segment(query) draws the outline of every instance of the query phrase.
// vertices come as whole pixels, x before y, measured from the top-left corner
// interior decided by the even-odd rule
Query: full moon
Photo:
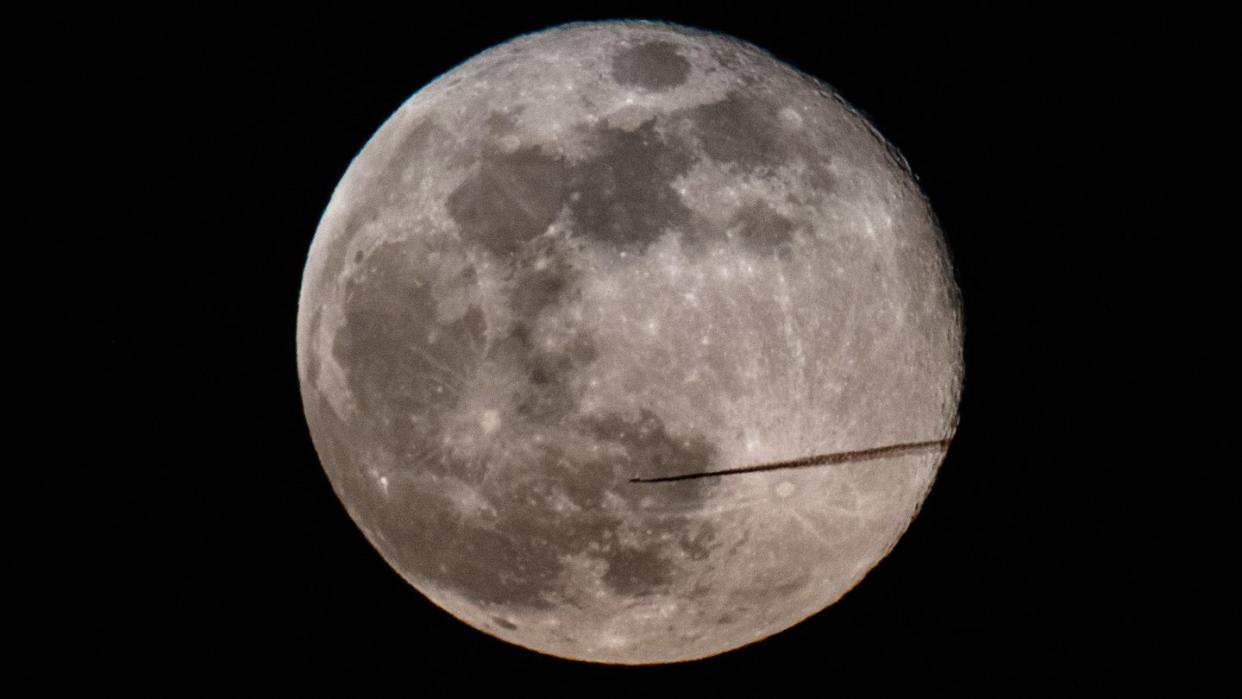
[[[891,550],[916,514],[935,478],[945,449],[895,451],[863,461],[655,482],[633,481],[799,460],[817,455],[952,438],[962,377],[960,304],[946,247],[928,204],[898,152],[832,88],[735,38],[661,23],[607,22],[568,25],[524,36],[479,54],[421,89],[381,126],[350,165],[322,216],[306,262],[297,321],[298,370],[305,413],[318,454],[335,492],[368,540],[397,572],[440,608],[485,633],[542,653],[592,662],[638,664],[684,661],[720,654],[785,630],[837,601]]]

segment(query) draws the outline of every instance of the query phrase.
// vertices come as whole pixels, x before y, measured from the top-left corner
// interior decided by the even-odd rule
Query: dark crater
[[[562,160],[536,147],[523,147],[507,153],[488,145],[483,150],[477,168],[447,199],[448,212],[458,224],[464,240],[483,246],[497,256],[505,256],[517,252],[525,243],[542,234],[558,215],[565,199],[566,167]]]
[[[608,568],[602,578],[604,583],[619,594],[638,596],[650,595],[668,586],[673,580],[674,568],[658,549],[644,548],[626,548],[618,547],[607,553]]]
[[[572,169],[568,188],[579,196],[569,204],[576,231],[587,239],[602,242],[616,249],[641,253],[668,228],[684,227],[691,215],[671,185],[672,181],[687,171],[694,160],[684,143],[667,140],[657,132],[653,118],[632,131],[604,129],[591,132],[597,155]]]
[[[461,318],[444,324],[437,317],[437,300],[430,284],[422,279],[411,258],[412,253],[407,243],[387,243],[378,247],[345,283],[344,323],[333,340],[332,354],[343,369],[364,420],[381,429],[383,439],[400,443],[409,436],[409,415],[435,416],[436,412],[455,401],[461,374],[469,369],[462,348],[482,344],[484,321],[479,308],[472,307]]]
[[[776,107],[767,101],[731,92],[722,100],[687,110],[686,116],[695,124],[694,132],[699,138],[706,153],[716,161],[739,165],[744,171],[763,166],[774,166],[786,163],[794,156],[794,146],[780,127]]]
[[[676,46],[668,42],[655,41],[628,48],[617,53],[612,60],[612,78],[620,85],[637,87],[652,91],[664,91],[685,83],[689,75],[691,68],[689,61],[677,53]]]
[[[790,251],[793,240],[794,223],[782,216],[764,201],[758,201],[741,209],[734,217],[731,227],[734,231],[737,239],[747,250],[759,254],[770,254],[787,255]]]

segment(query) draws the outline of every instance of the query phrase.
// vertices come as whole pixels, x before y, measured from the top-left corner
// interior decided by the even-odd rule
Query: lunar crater
[[[670,89],[685,83],[691,71],[691,63],[679,54],[677,46],[666,41],[648,41],[635,46],[623,48],[613,56],[611,73],[614,80],[621,85],[639,87],[658,92]]]

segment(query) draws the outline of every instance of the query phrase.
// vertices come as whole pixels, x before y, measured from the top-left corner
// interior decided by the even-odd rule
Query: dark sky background
[[[991,696],[1137,693],[1222,694],[1234,686],[1239,605],[1224,573],[1239,503],[1214,406],[1226,398],[1219,368],[1231,353],[1210,336],[1221,324],[1236,326],[1236,309],[1225,309],[1233,259],[1220,250],[1237,232],[1197,221],[1207,200],[1193,156],[1215,143],[1198,87],[1219,19],[1184,12],[1048,13],[1041,3],[927,5],[869,2],[819,5],[819,14],[765,2],[747,10],[668,11],[655,5],[566,11],[478,7],[359,11],[350,4],[223,11],[208,3],[170,13],[60,11],[10,27],[18,42],[18,115],[32,122],[10,148],[52,168],[24,168],[15,223],[41,246],[40,257],[10,261],[39,273],[39,292],[22,295],[46,358],[61,368],[28,411],[53,430],[29,489],[8,493],[34,512],[19,531],[15,636],[24,640],[15,678],[49,694],[73,684],[111,693],[556,696]],[[663,19],[740,36],[837,88],[906,155],[943,225],[966,306],[966,378],[960,429],[923,511],[891,555],[836,606],[764,642],[705,661],[644,669],[586,665],[534,654],[479,633],[437,609],[391,571],[348,518],[320,468],[301,411],[295,364],[295,316],[302,266],[320,215],[345,168],[373,131],[416,89],[480,51],[522,33],[569,21],[614,17]]]

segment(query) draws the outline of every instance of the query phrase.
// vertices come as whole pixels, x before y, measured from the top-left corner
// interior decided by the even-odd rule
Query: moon
[[[311,245],[301,289],[297,326],[298,372],[306,417],[323,468],[352,519],[387,562],[429,600],[467,624],[502,640],[554,656],[604,663],[667,663],[717,655],[785,630],[837,601],[893,548],[927,495],[945,452],[941,448],[848,463],[662,482],[631,481],[953,437],[963,371],[960,303],[944,239],[903,158],[832,89],[747,43],[714,33],[646,21],[568,24],[516,39],[475,56],[418,91],[386,121],[352,162],[328,204]]]

